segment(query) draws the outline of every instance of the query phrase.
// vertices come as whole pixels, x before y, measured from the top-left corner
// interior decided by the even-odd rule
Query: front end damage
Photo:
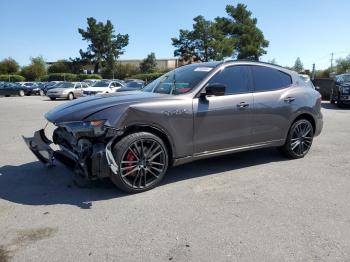
[[[122,132],[107,125],[105,121],[100,120],[87,122],[82,121],[63,123],[57,124],[52,136],[52,141],[46,137],[44,129],[39,130],[35,132],[33,137],[23,137],[24,141],[35,156],[43,163],[49,167],[54,165],[54,161],[57,160],[73,170],[76,174],[89,180],[93,180],[108,177],[113,173],[117,173],[118,167],[115,162],[112,151],[114,141],[122,134]],[[58,146],[57,150],[53,149],[54,145]]]

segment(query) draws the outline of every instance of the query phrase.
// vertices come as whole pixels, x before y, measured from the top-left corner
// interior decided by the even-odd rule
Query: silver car
[[[58,106],[45,115],[46,119],[56,126],[52,142],[46,138],[43,129],[35,132],[34,137],[24,138],[31,151],[43,162],[50,165],[56,159],[73,168],[75,173],[88,180],[110,177],[117,187],[127,192],[135,193],[151,189],[160,183],[168,168],[200,159],[254,149],[269,147],[277,147],[289,158],[295,159],[304,157],[310,150],[314,137],[320,134],[323,124],[321,109],[321,96],[315,89],[307,87],[305,82],[295,72],[271,64],[243,61],[215,62],[187,65],[167,73],[154,81],[140,91],[118,92],[113,94],[90,96]],[[59,145],[61,150],[54,150],[49,144]]]
[[[79,82],[61,82],[56,85],[55,84],[55,88],[49,89],[46,94],[51,100],[54,100],[58,98],[72,100],[75,98],[81,97],[83,94],[83,89],[88,87],[89,86],[85,83]]]

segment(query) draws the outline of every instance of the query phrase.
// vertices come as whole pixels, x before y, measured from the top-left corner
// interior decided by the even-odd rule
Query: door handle
[[[245,102],[242,102],[236,105],[238,106],[236,107],[240,108],[244,108],[249,107],[249,104]]]
[[[293,97],[288,97],[283,100],[287,103],[290,103],[294,101],[296,99]]]

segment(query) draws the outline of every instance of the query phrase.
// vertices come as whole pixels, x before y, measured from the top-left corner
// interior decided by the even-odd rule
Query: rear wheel
[[[128,193],[137,193],[149,190],[157,186],[163,178],[166,172],[168,165],[168,154],[167,149],[163,141],[158,137],[150,133],[144,132],[140,132],[138,133],[134,133],[127,136],[120,140],[113,148],[113,155],[118,166],[118,174],[112,174],[111,177],[112,182],[120,189]]]
[[[73,93],[69,93],[67,99],[69,100],[73,100],[74,98],[74,97]]]
[[[23,97],[25,94],[24,90],[19,90],[19,93],[18,93],[20,97]]]
[[[50,97],[51,100],[56,100],[56,98],[54,97]]]
[[[309,121],[305,119],[301,119],[293,123],[289,131],[285,144],[280,148],[283,153],[288,157],[294,159],[303,158],[307,154],[311,147],[313,140],[314,131],[312,125]]]

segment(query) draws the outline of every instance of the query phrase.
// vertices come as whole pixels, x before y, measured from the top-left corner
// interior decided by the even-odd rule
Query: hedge
[[[10,81],[13,82],[21,82],[25,81],[25,78],[23,76],[19,75],[0,75],[0,81],[3,81],[8,82],[10,77]]]
[[[40,80],[45,81],[81,81],[85,79],[102,79],[102,77],[100,75],[96,74],[89,74],[91,75],[83,74],[78,74],[80,75],[69,73],[53,73],[45,76]]]
[[[80,81],[87,79],[102,79],[102,77],[98,74],[80,74],[79,73],[78,78]]]
[[[165,73],[157,73],[159,72],[155,73],[139,74],[134,75],[129,78],[134,79],[140,79],[145,81],[148,82],[152,81],[157,78],[164,74]]]
[[[45,76],[40,80],[45,81],[76,81],[78,80],[78,76],[76,74],[66,73],[53,73]]]

